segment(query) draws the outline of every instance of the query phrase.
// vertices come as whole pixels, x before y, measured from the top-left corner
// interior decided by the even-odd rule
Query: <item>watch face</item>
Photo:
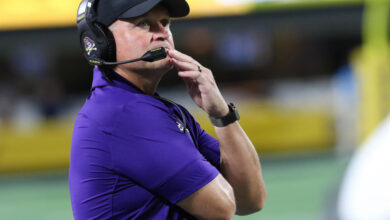
[[[233,112],[236,119],[237,120],[241,119],[240,118],[239,113],[238,115],[238,111],[236,107],[233,103],[231,103],[228,105],[232,108],[231,109]]]

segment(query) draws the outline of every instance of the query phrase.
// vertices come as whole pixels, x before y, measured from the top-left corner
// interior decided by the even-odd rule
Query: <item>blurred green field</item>
[[[332,203],[339,182],[347,163],[347,159],[328,155],[310,155],[297,157],[273,158],[267,157],[262,159],[263,173],[265,179],[268,192],[268,199],[265,208],[259,213],[248,216],[241,217],[237,216],[234,220],[253,220],[258,219],[285,220],[324,219],[324,213],[330,211],[327,205]],[[12,175],[0,176],[0,219],[9,220],[39,219],[40,220],[71,220],[72,216],[68,190],[67,175],[65,171],[60,173],[40,174]]]

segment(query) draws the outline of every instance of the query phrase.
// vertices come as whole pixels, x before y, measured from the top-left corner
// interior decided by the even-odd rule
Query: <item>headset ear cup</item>
[[[98,37],[99,39],[98,43],[100,44],[99,48],[102,50],[100,58],[106,61],[113,62],[117,61],[116,60],[116,49],[115,40],[112,33],[111,32],[106,26],[100,23],[95,22],[94,25],[97,28],[95,29],[99,34],[100,36]]]

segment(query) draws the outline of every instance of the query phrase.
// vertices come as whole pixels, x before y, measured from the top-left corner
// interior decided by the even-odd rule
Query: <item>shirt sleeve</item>
[[[213,137],[206,132],[206,131],[202,129],[200,125],[194,120],[196,125],[198,142],[199,150],[204,157],[213,165],[219,170],[220,170],[220,149],[218,140]]]
[[[111,138],[110,146],[112,154],[112,159],[116,171],[132,180],[136,183],[174,204],[180,201],[198,190],[210,182],[218,175],[218,171],[199,151],[192,142],[190,135],[181,132],[175,119],[163,106],[156,103],[137,102],[123,106],[116,120],[114,132],[110,134]]]
[[[189,122],[191,125],[193,132],[195,135],[196,140],[198,147],[198,149],[203,156],[215,167],[220,171],[220,149],[218,140],[207,133],[194,118],[188,110],[182,106],[180,106],[180,107],[184,113],[185,111],[186,118]]]

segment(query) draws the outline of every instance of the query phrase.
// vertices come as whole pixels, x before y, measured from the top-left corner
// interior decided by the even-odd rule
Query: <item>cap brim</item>
[[[171,17],[183,17],[189,14],[189,7],[188,3],[184,0],[147,0],[129,9],[117,17],[120,18],[132,18],[144,15],[154,8],[157,4],[161,2],[167,9],[169,12]]]

